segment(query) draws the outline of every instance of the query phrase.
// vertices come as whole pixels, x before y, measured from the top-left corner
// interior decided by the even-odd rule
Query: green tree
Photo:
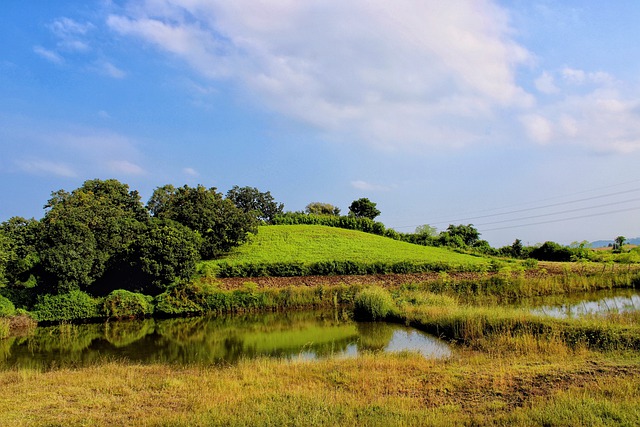
[[[613,249],[613,251],[617,252],[621,252],[623,247],[626,240],[626,237],[622,236],[617,236],[614,242]]]
[[[269,191],[262,193],[257,188],[251,187],[241,187],[235,186],[226,193],[226,198],[231,200],[236,206],[246,213],[253,213],[258,220],[271,223],[274,217],[283,213],[284,204],[276,202]]]
[[[118,283],[118,288],[124,289],[149,295],[157,295],[181,280],[189,279],[195,272],[197,263],[199,259],[199,249],[201,245],[201,238],[199,234],[185,226],[174,221],[153,218],[147,222],[124,252],[113,262],[112,267],[96,285],[100,294],[105,295],[113,290],[113,283]]]
[[[515,258],[520,258],[522,257],[524,252],[524,248],[522,243],[520,239],[516,239],[511,246],[511,255]]]
[[[9,238],[3,233],[0,228],[0,287],[7,284],[6,273],[7,266],[9,259]]]
[[[340,209],[331,204],[327,203],[317,202],[313,202],[306,205],[305,211],[307,214],[318,215],[331,215],[338,216],[340,213]]]
[[[87,224],[70,217],[61,217],[46,226],[40,249],[45,281],[52,292],[69,292],[73,290],[79,290],[91,284],[95,280],[94,269],[99,259],[97,243],[93,233]]]
[[[427,224],[425,224],[415,228],[414,234],[426,237],[428,238],[435,237],[437,233],[437,231],[436,227],[431,226]]]
[[[209,259],[217,257],[247,240],[249,234],[257,231],[257,222],[254,215],[243,211],[239,208],[229,199],[225,199],[213,188],[208,189],[201,185],[194,187],[185,186],[178,188],[167,186],[158,188],[152,196],[148,207],[155,217],[162,219],[170,219],[178,222],[199,233],[203,239],[200,252],[202,258]]]
[[[470,247],[474,246],[479,240],[480,234],[476,228],[472,224],[464,225],[454,225],[450,224],[445,232],[441,233],[441,240],[446,244],[444,245],[463,247],[465,246]]]
[[[358,218],[368,218],[372,220],[376,217],[381,213],[376,207],[376,203],[372,202],[367,198],[361,198],[352,202],[349,208],[349,215],[354,216]]]
[[[41,224],[35,219],[27,219],[20,217],[13,217],[8,220],[0,224],[0,232],[4,233],[7,240],[7,258],[5,268],[5,274],[6,282],[11,286],[35,286],[40,260],[40,256],[37,247],[39,241],[41,237]]]
[[[114,179],[104,180],[87,180],[80,188],[70,193],[63,190],[52,193],[52,197],[45,207],[48,209],[42,221],[42,238],[40,242],[40,250],[43,269],[47,277],[47,281],[62,290],[81,288],[85,290],[103,275],[115,255],[123,251],[134,239],[142,223],[148,221],[149,217],[136,191],[130,191],[128,186]]]

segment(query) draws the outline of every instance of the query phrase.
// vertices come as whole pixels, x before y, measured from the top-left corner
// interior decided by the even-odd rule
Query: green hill
[[[299,275],[294,272],[287,272],[286,265],[292,265],[303,273],[314,274],[330,274],[434,271],[439,270],[464,271],[476,271],[486,269],[489,263],[487,258],[457,253],[443,248],[420,246],[358,231],[315,225],[274,225],[259,227],[258,233],[250,238],[249,242],[237,248],[224,258],[203,263],[211,267],[226,269],[223,275],[242,276],[281,275]],[[268,265],[279,265],[284,274],[278,274],[277,269],[265,270]],[[345,268],[349,271],[337,271]]]

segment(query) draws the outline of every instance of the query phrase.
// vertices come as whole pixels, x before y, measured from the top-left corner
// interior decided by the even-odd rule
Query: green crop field
[[[250,241],[219,260],[207,261],[206,264],[213,265],[225,264],[231,265],[289,263],[313,264],[322,262],[347,261],[365,264],[384,263],[389,264],[406,262],[413,263],[426,263],[442,266],[452,270],[481,270],[490,264],[487,258],[458,253],[444,248],[429,247],[412,244],[358,231],[315,225],[275,225],[259,227],[258,233],[251,237]]]

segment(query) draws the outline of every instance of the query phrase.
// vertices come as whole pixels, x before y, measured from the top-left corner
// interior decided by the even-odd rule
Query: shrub
[[[181,284],[155,297],[155,314],[168,317],[200,315],[206,312],[203,302],[205,296],[197,286],[193,284]]]
[[[360,293],[356,295],[354,303],[355,303],[354,309],[355,317],[375,320],[379,320],[383,319],[389,315],[394,311],[395,304],[391,295],[384,289],[376,286],[364,289]]]
[[[68,293],[54,295],[48,294],[39,296],[33,310],[33,313],[36,320],[46,322],[58,322],[93,319],[102,317],[100,306],[100,301],[81,291],[76,290]]]
[[[15,314],[15,307],[13,303],[8,299],[5,297],[0,295],[0,317],[11,316]]]
[[[104,300],[103,305],[104,312],[107,317],[116,318],[139,317],[145,317],[151,315],[153,311],[152,297],[137,293],[132,292],[125,290],[115,290],[108,295]]]

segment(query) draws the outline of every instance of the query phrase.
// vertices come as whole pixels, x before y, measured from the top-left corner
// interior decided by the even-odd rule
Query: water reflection
[[[558,318],[565,318],[578,317],[590,315],[602,315],[614,313],[620,313],[640,310],[640,294],[637,290],[631,289],[619,290],[603,291],[572,296],[539,298],[528,301],[527,304],[532,307],[532,312],[538,314],[546,315]]]
[[[427,334],[401,325],[381,323],[360,323],[352,321],[345,311],[307,312],[256,314],[240,316],[209,317],[111,322],[103,324],[75,325],[61,325],[37,328],[31,336],[0,340],[0,367],[5,368],[14,366],[50,369],[60,366],[81,366],[109,359],[125,360],[142,363],[207,364],[234,363],[241,359],[260,357],[299,358],[351,357],[366,352],[415,351],[427,357],[441,358],[449,356],[451,351],[445,343]]]

